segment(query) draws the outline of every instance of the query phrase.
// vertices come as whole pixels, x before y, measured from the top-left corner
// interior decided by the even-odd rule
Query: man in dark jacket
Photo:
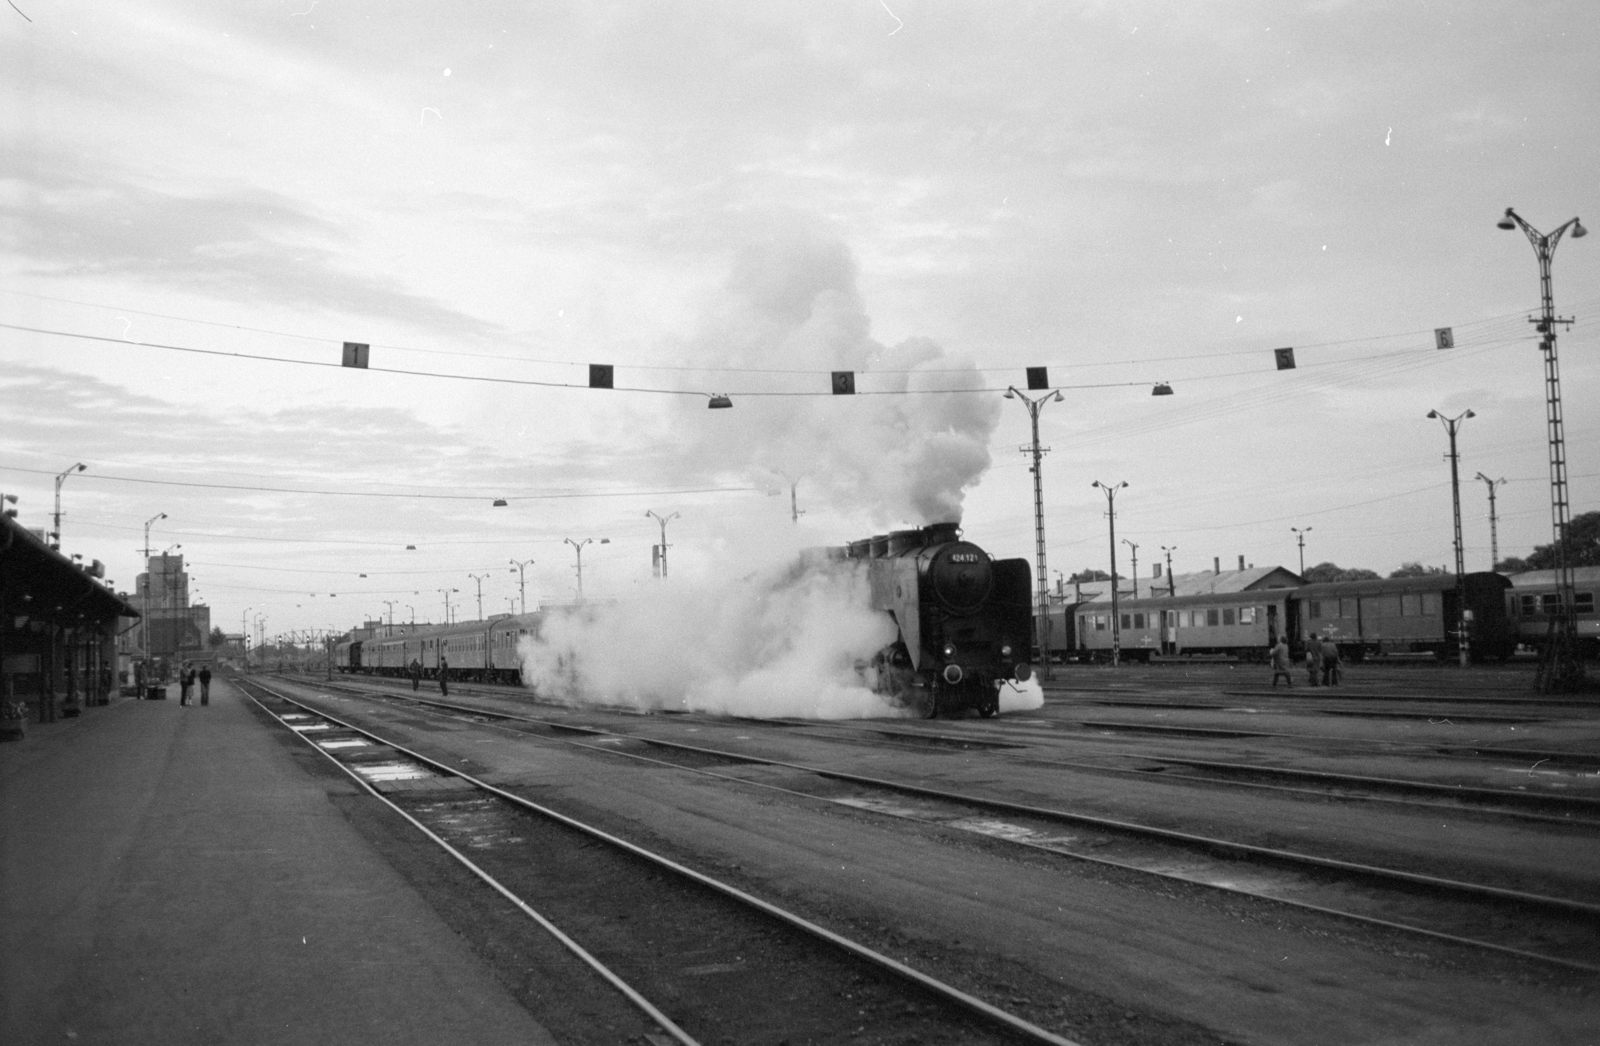
[[[1286,639],[1280,636],[1271,653],[1271,659],[1273,670],[1272,686],[1276,687],[1281,676],[1288,687],[1293,688],[1292,677],[1290,673],[1290,652]]]
[[[440,690],[442,696],[448,696],[448,675],[449,667],[446,657],[441,653],[438,670],[438,678]]]
[[[414,657],[410,664],[409,669],[414,691],[419,690],[420,681],[422,674],[422,667],[419,660]]]
[[[209,666],[203,665],[199,671],[198,676],[201,689],[200,698],[200,704],[204,706],[209,704],[209,688],[212,676]]]
[[[1338,645],[1330,637],[1322,641],[1323,669],[1323,686],[1338,686],[1342,674],[1340,670],[1340,657]]]

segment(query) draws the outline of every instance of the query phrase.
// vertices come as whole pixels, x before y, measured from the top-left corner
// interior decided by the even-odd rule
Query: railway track
[[[649,1025],[645,1041],[695,1046],[713,1035],[718,1043],[829,1041],[1079,1045],[997,1006],[742,890],[555,810],[539,805],[289,695],[283,687],[243,678],[237,683],[269,715],[296,734],[558,941],[640,1012]]]
[[[504,722],[546,733],[615,757],[645,760],[746,785],[837,803],[870,813],[970,832],[1039,852],[1213,888],[1404,933],[1590,973],[1600,972],[1600,906],[1585,901],[1176,831],[1165,828],[836,771],[830,769],[494,709],[352,687],[352,692],[417,702],[447,715]],[[750,766],[785,771],[792,777],[780,784],[739,771]]]

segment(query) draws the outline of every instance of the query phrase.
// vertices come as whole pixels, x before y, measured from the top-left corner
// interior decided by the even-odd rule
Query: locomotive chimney
[[[1220,557],[1214,557],[1214,574],[1219,575],[1221,574],[1220,565]]]

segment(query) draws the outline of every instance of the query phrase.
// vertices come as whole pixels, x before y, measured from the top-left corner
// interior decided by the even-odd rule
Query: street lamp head
[[[1430,410],[1426,416],[1427,418],[1432,419],[1436,419],[1440,417],[1440,416],[1436,410]]]
[[[1580,238],[1587,235],[1587,229],[1575,218],[1572,233],[1573,238]]]
[[[1497,228],[1504,230],[1512,231],[1516,229],[1516,225],[1512,218],[1513,212],[1513,208],[1507,208],[1501,220],[1497,224]]]
[[[1463,418],[1470,418],[1475,417],[1475,413],[1470,409],[1465,411]]]
[[[1055,390],[1049,400],[1058,401],[1063,401],[1064,397],[1060,390]]]
[[[1004,398],[1011,399],[1017,399],[1016,389],[1012,388],[1008,388],[1004,394]]]

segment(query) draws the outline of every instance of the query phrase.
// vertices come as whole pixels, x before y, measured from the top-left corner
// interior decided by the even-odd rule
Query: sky
[[[621,601],[655,586],[650,557],[666,516],[670,579],[736,575],[761,559],[949,518],[996,557],[1034,557],[1030,411],[1003,393],[1039,366],[1062,396],[1038,412],[1049,574],[1108,568],[1105,484],[1116,484],[1117,569],[1148,579],[1165,546],[1177,571],[1275,564],[1320,563],[1380,570],[1453,562],[1449,439],[1429,410],[1458,416],[1466,567],[1489,567],[1488,484],[1496,478],[1499,553],[1518,556],[1551,539],[1543,361],[1526,315],[1540,306],[1537,260],[1525,236],[1494,227],[1508,205],[1544,232],[1580,215],[1599,224],[1600,9],[1591,3],[1172,2],[444,3],[14,0],[0,15],[0,486],[28,527],[49,528],[57,474],[83,462],[61,485],[63,551],[104,561],[118,589],[132,590],[144,543],[182,555],[215,624],[273,635],[384,618],[440,621],[449,602],[466,618],[577,595]],[[1562,383],[1572,512],[1600,510],[1600,374],[1593,320],[1600,301],[1600,241],[1566,236],[1553,260]],[[368,370],[339,367],[343,342],[371,345]],[[589,364],[612,365],[615,389],[589,389]],[[856,396],[832,396],[831,372],[854,371]],[[1295,348],[1295,370],[1274,369],[1280,347]]]

